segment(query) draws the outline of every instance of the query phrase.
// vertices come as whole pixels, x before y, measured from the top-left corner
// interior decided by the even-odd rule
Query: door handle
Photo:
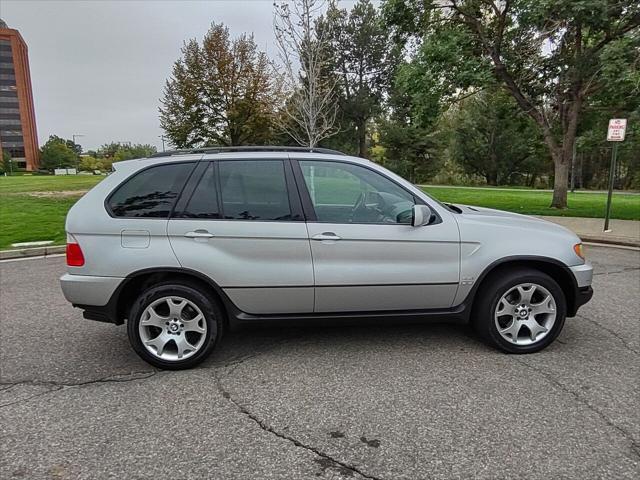
[[[332,232],[324,232],[310,237],[314,240],[320,241],[325,240],[331,240],[336,241],[341,239],[342,238]]]
[[[199,238],[206,239],[214,237],[215,236],[206,230],[203,230],[199,229],[194,231],[188,232],[184,234],[184,237],[197,239]]]

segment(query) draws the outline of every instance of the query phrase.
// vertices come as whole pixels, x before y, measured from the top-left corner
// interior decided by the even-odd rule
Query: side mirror
[[[415,227],[431,224],[435,219],[435,215],[429,207],[425,205],[414,205],[412,212],[412,220],[411,225]]]

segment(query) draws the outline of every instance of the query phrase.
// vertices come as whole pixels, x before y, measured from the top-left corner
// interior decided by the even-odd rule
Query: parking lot
[[[596,267],[594,298],[575,319],[569,319],[558,341],[541,353],[525,356],[504,355],[480,343],[465,326],[421,325],[252,329],[228,334],[218,351],[198,369],[179,372],[157,371],[138,359],[129,346],[124,328],[88,321],[62,297],[57,280],[64,270],[64,257],[0,263],[1,291],[0,478],[74,478],[340,478],[401,479],[477,478],[637,478],[640,473],[640,252],[591,246],[586,253]]]

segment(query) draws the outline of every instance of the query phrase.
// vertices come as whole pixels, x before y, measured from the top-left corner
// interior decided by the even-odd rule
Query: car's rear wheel
[[[560,286],[548,275],[540,271],[529,269],[517,269],[490,277],[480,288],[473,314],[474,327],[481,337],[490,344],[510,353],[533,353],[541,350],[553,342],[562,330],[566,315],[566,299]]]
[[[161,284],[148,289],[141,294],[132,307],[127,328],[131,345],[141,358],[152,365],[165,369],[185,369],[193,367],[203,361],[213,350],[222,332],[223,314],[216,302],[195,286],[183,284]]]

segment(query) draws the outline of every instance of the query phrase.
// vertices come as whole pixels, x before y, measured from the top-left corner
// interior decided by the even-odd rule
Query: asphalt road
[[[1,264],[0,377],[0,479],[78,478],[159,479],[312,478],[433,479],[444,478],[638,478],[640,474],[640,252],[592,247],[587,252],[596,267],[594,300],[568,321],[559,339],[542,353],[525,356],[507,356],[482,345],[463,327],[436,325],[254,330],[229,334],[217,352],[201,368],[180,372],[155,371],[130,350],[124,328],[87,321],[62,298],[57,279],[64,269],[62,257]]]

